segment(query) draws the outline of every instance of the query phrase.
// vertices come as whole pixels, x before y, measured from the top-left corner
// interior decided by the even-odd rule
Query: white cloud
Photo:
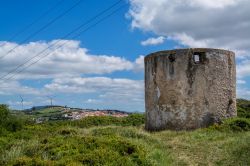
[[[163,43],[165,39],[165,37],[161,36],[160,37],[154,38],[150,38],[141,42],[141,45],[145,46],[152,45],[158,45]]]
[[[215,0],[217,1],[209,0],[187,0],[186,3],[196,7],[211,8],[223,8],[228,6],[235,5],[235,2],[236,4],[237,0]]]
[[[115,71],[134,70],[134,62],[129,61],[122,57],[117,56],[101,55],[96,55],[90,54],[86,48],[80,48],[80,41],[66,40],[54,40],[50,42],[31,42],[27,44],[23,44],[18,47],[11,53],[4,57],[0,62],[1,69],[0,76],[4,75],[19,65],[25,62],[35,55],[39,54],[43,50],[48,47],[51,47],[40,56],[49,55],[37,63],[26,70],[15,76],[18,79],[22,78],[27,79],[36,79],[61,77],[72,76],[78,76],[82,74],[102,74],[111,73]],[[5,55],[9,50],[19,44],[7,42],[2,42],[0,49],[0,57]],[[38,60],[41,57],[38,57],[28,63],[26,66]],[[61,44],[67,42],[62,48],[58,48]]]
[[[137,28],[143,31],[147,31],[155,33],[156,35],[169,37],[184,45],[192,47],[211,47],[228,49],[239,52],[246,53],[243,55],[250,55],[250,49],[249,45],[250,41],[250,35],[249,31],[250,27],[250,21],[249,17],[250,13],[250,4],[248,0],[219,0],[215,1],[209,0],[136,0],[130,0],[130,4],[131,4],[129,12],[132,22],[131,24],[133,28]]]
[[[10,82],[7,87],[7,84],[1,85],[0,92],[0,96],[10,96],[14,95],[14,99],[5,102],[9,104],[13,108],[21,108],[20,100],[19,95],[22,95],[26,102],[30,102],[25,104],[26,108],[34,105],[38,105],[49,104],[50,100],[46,96],[50,95],[54,95],[53,104],[69,105],[76,101],[77,106],[85,108],[86,104],[90,104],[92,108],[102,108],[117,109],[131,111],[144,111],[144,80],[136,80],[120,78],[98,77],[65,77],[63,78],[58,78],[54,79],[49,83],[45,84],[42,88],[36,89],[26,86],[21,85],[16,81]],[[7,88],[1,88],[1,87],[5,86]]]
[[[137,71],[144,71],[144,57],[145,56],[141,55],[135,60],[134,66],[134,70]]]
[[[84,101],[84,103],[92,103],[97,104],[95,103],[99,103],[101,102],[95,99],[86,99],[88,100]]]
[[[189,46],[201,48],[204,47],[206,47],[212,42],[207,39],[208,40],[196,40],[190,36],[186,35],[188,34],[182,33],[178,33],[176,34],[175,34],[169,37],[169,39],[171,39],[179,42],[180,44]]]
[[[108,77],[86,77],[88,78],[80,77],[66,77],[64,78],[58,78],[53,80],[52,83],[48,84],[45,85],[45,89],[46,89],[51,92],[72,93],[84,93],[103,92],[114,91],[118,93],[123,92],[130,92],[138,90],[143,90],[143,84],[144,84],[142,80],[136,81],[138,80],[124,79],[116,79],[118,78],[113,79]]]
[[[37,89],[26,86],[21,85],[18,81],[9,81],[7,82],[1,82],[0,89],[0,94],[3,95],[11,95],[16,94],[33,95],[38,95],[42,93]]]
[[[73,103],[81,107],[81,104],[91,104],[91,106],[98,105],[99,107],[114,108],[128,110],[138,110],[136,109],[144,110],[144,82],[141,80],[122,79],[105,77],[81,77],[84,75],[102,75],[118,71],[139,71],[143,70],[144,62],[144,57],[140,56],[133,62],[122,57],[109,55],[93,55],[85,48],[80,47],[79,41],[63,40],[54,40],[50,42],[32,42],[21,45],[15,43],[5,42],[0,43],[0,57],[6,55],[4,54],[13,47],[18,46],[15,50],[3,58],[0,62],[1,68],[0,77],[4,75],[18,65],[23,63],[33,56],[48,47],[50,47],[43,55],[49,54],[49,55],[31,67],[17,75],[18,77],[12,80],[4,81],[0,79],[0,95],[4,96],[0,101],[7,103],[7,101],[16,101],[14,102],[9,102],[13,108],[20,108],[19,98],[19,94],[25,97],[27,101],[32,101],[36,105],[48,104],[49,102],[46,96],[49,95],[58,95],[52,103],[61,104],[71,104]],[[61,48],[57,49],[58,45],[64,43],[67,42],[67,44]],[[24,79],[28,80],[28,85],[25,81],[21,83],[20,79]],[[39,59],[36,57],[31,63]],[[37,85],[38,81],[42,81]],[[14,100],[9,100],[10,97]],[[32,79],[39,79],[37,80],[30,80]]]
[[[237,80],[237,84],[246,84],[246,81],[244,80]]]
[[[248,76],[250,76],[250,60],[244,60],[238,64],[237,67],[237,76],[240,78]]]
[[[21,107],[23,103],[23,105],[25,109],[25,107],[28,108],[29,108],[33,106],[33,102],[29,101],[23,101],[23,102],[22,104],[21,101],[11,101],[11,100],[7,102],[8,105],[12,107],[18,107],[16,106]]]
[[[241,98],[248,99],[250,100],[250,90],[246,88],[238,88],[237,91],[237,98]]]
[[[144,81],[142,80],[121,79],[117,78],[112,79],[108,77],[86,77],[88,78],[80,77],[69,77],[65,78],[61,78],[55,79],[52,83],[45,85],[45,90],[54,93],[67,93],[72,95],[76,94],[87,95],[93,95],[99,97],[87,99],[84,103],[99,104],[103,107],[135,111],[136,109],[140,109],[140,111],[144,110]]]

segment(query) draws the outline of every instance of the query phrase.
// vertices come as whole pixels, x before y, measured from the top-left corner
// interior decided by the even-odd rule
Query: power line
[[[72,6],[62,13],[53,19],[42,27],[30,35],[21,42],[22,43],[28,42],[27,41],[35,36],[44,30],[59,19],[66,15],[67,14],[72,10],[78,5],[82,2],[82,0],[78,0],[77,2],[72,5],[74,6]],[[11,49],[4,55],[0,57],[0,59],[4,58],[6,56],[20,46],[21,45],[18,45],[16,46]]]
[[[61,41],[58,41],[56,42],[40,52],[36,55],[27,61],[25,63],[21,64],[11,71],[9,72],[5,75],[0,78],[0,80],[4,81],[9,80],[15,76],[16,74],[20,73],[26,69],[40,61],[42,59],[53,53],[54,52],[52,52],[41,57],[37,60],[33,62],[27,66],[18,71],[17,70],[28,63],[35,58],[38,57],[47,50],[55,45]],[[106,9],[102,11],[92,18],[88,20],[69,33],[65,36],[62,38],[65,38],[69,36],[80,29],[84,26],[90,23],[95,20],[103,14],[107,12],[124,0],[120,0]],[[101,22],[105,20],[109,17],[118,12],[121,8],[125,7],[125,5],[123,5],[106,16],[100,19],[95,23],[89,26],[72,37],[73,39],[78,37],[79,36],[83,33],[95,26]],[[55,49],[55,50],[60,48],[69,42],[70,41],[66,41],[56,48]],[[15,74],[14,74],[7,78],[5,77],[15,72],[17,73]]]
[[[82,24],[67,34],[63,37],[61,38],[66,38],[68,37],[76,31],[77,31],[86,25],[87,25],[98,18],[99,17],[103,14],[107,12],[120,3],[123,0],[120,0],[118,1],[106,9],[102,11]],[[8,74],[3,75],[0,79],[1,80],[10,74],[16,71],[23,66],[31,61],[35,58],[40,56],[41,55],[46,51],[54,46],[60,42],[61,41],[58,41],[54,43],[40,52],[34,56],[30,58],[30,59],[19,65],[15,68],[7,73]]]
[[[17,37],[30,28],[44,17],[46,16],[55,9],[62,4],[65,0],[61,0],[59,1],[54,5],[48,9],[48,10],[43,13],[37,18],[34,20],[29,24],[17,32],[12,35],[7,41],[11,41]],[[4,44],[0,45],[1,46]]]
[[[41,57],[37,60],[27,66],[16,72],[16,74],[14,74],[6,79],[2,80],[5,81],[10,80],[12,78],[16,75],[22,72],[33,65],[37,63],[44,58],[52,54],[54,52],[50,52],[52,53],[46,54],[46,55]],[[73,39],[79,36],[83,33],[95,26],[109,17],[117,12],[122,8],[126,6],[125,5],[121,7],[120,6],[119,10],[117,10],[113,12],[109,15],[103,19],[102,19],[96,23],[91,26],[90,26],[73,37]],[[55,50],[60,48],[64,46],[64,45],[68,43],[68,41],[65,42],[61,45],[59,47],[55,48]]]

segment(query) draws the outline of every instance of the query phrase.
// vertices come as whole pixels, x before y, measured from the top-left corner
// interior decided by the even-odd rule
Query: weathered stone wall
[[[192,49],[180,49],[153,53],[145,57],[145,84],[146,118],[146,129],[151,131],[156,130],[170,129],[179,130],[187,130],[201,127],[205,127],[215,122],[218,122],[225,118],[236,116],[236,80],[235,57],[234,53],[230,51],[216,49],[194,48]]]

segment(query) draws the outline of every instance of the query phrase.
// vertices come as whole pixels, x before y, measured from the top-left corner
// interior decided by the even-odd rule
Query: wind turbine
[[[53,104],[53,97],[52,96],[48,96],[46,97],[50,99],[50,106],[54,105]]]
[[[21,95],[19,96],[21,100],[22,109],[23,111],[23,101],[24,101]]]

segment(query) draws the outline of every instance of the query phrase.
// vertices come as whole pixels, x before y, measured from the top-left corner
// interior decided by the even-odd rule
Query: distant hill
[[[43,110],[47,108],[51,108],[58,107],[65,108],[65,106],[55,105],[50,106],[52,105],[46,105],[44,106],[34,106],[28,109],[22,110],[25,111],[38,111]]]
[[[90,116],[106,116],[123,117],[127,116],[132,113],[118,110],[102,110],[96,109],[98,110],[90,109],[74,108],[70,107],[55,105],[51,106],[47,105],[45,106],[37,106],[18,112],[21,112],[33,118],[36,122],[37,123],[41,123],[45,121],[65,120],[75,120],[84,118]]]

